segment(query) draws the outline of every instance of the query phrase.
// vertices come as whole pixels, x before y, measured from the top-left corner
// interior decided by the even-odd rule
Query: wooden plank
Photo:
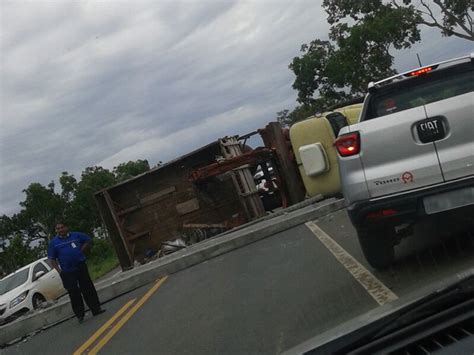
[[[140,199],[140,204],[132,206],[118,212],[118,215],[121,216],[128,214],[147,206],[157,202],[165,196],[170,194],[176,191],[176,188],[177,187],[173,186],[159,191],[155,193],[151,194]]]
[[[143,232],[131,235],[127,237],[127,240],[132,241],[143,237],[148,236],[150,235],[150,231],[147,231]]]
[[[164,196],[174,192],[176,191],[176,187],[175,186],[171,186],[171,187],[164,189],[152,194],[146,196],[140,199],[140,203],[143,204],[141,205],[155,202],[155,200],[159,199]]]
[[[126,248],[119,234],[119,232],[113,219],[112,213],[109,208],[104,195],[102,191],[99,193],[95,194],[95,199],[103,222],[107,229],[108,235],[113,245],[121,266],[123,270],[127,270],[134,266],[133,265],[129,258]]]
[[[246,210],[249,219],[253,219],[261,216],[265,214],[265,211],[262,203],[259,197],[252,174],[250,172],[249,166],[248,164],[233,170],[236,177],[236,186],[242,199],[242,202]],[[227,158],[231,158],[243,155],[239,143],[234,136],[229,138],[220,139],[223,155]]]
[[[110,196],[109,192],[105,190],[103,192],[104,197],[117,229],[120,237],[123,243],[123,245],[128,257],[130,265],[133,265],[133,257],[129,249],[129,245],[126,240],[125,238],[123,229],[115,209],[113,201]]]
[[[290,151],[287,143],[289,142],[285,139],[281,125],[277,122],[270,122],[266,127],[262,135],[263,142],[267,148],[274,148],[281,168],[279,170],[289,196],[291,205],[300,202],[304,200],[306,191],[298,171],[290,156]]]
[[[255,195],[259,195],[259,191],[250,191],[252,192],[240,193],[240,196],[245,197]]]
[[[130,207],[124,210],[122,210],[117,213],[119,217],[133,212],[142,208],[142,205],[136,205],[131,207]]]
[[[188,224],[183,224],[183,228],[199,229],[212,228],[226,228],[226,225],[224,224],[204,224],[190,223],[186,223]]]
[[[176,209],[179,215],[184,215],[195,211],[199,209],[200,208],[199,203],[199,201],[195,198],[176,205]]]

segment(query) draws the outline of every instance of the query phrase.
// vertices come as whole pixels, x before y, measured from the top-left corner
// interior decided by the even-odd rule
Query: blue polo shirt
[[[77,271],[80,265],[85,262],[86,258],[81,251],[81,246],[92,239],[86,234],[78,232],[70,232],[64,237],[57,235],[49,242],[48,249],[48,259],[58,259],[62,271],[67,272]]]

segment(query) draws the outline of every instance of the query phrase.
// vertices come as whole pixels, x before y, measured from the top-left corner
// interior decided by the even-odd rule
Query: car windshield
[[[371,100],[367,119],[379,117],[413,108],[452,97],[460,95],[474,91],[474,72],[471,67],[471,70],[464,70],[455,72],[451,71],[436,72],[422,75],[416,78],[410,79],[400,84],[386,90],[381,89]]]
[[[29,269],[24,269],[1,280],[0,281],[0,295],[2,295],[20,286],[26,282],[28,278],[29,273]]]

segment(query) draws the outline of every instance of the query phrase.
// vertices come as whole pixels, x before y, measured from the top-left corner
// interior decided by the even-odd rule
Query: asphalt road
[[[1,350],[1,354],[70,354],[80,349],[82,353],[98,351],[103,354],[274,354],[285,350],[313,336],[378,306],[380,302],[357,276],[367,268],[369,281],[381,284],[394,297],[402,298],[414,290],[457,272],[474,267],[474,235],[448,228],[448,232],[442,233],[436,228],[422,227],[415,236],[402,241],[397,250],[397,261],[389,271],[377,272],[370,268],[363,257],[353,230],[345,212],[341,211],[315,222],[325,235],[345,250],[337,256],[304,224],[177,273],[157,283],[143,287],[105,304],[107,312],[97,317],[88,316],[81,325],[73,319],[66,321],[22,342]],[[128,308],[108,326],[99,329],[127,303]],[[359,273],[351,273],[346,262],[353,259],[357,262]],[[80,347],[95,334],[89,346]]]

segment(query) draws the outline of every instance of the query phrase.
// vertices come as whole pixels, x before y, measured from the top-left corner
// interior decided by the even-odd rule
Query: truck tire
[[[360,245],[364,255],[369,264],[374,268],[380,270],[386,269],[393,263],[395,256],[394,246],[395,236],[395,232],[393,228],[379,228],[375,229],[358,230],[357,232]]]

